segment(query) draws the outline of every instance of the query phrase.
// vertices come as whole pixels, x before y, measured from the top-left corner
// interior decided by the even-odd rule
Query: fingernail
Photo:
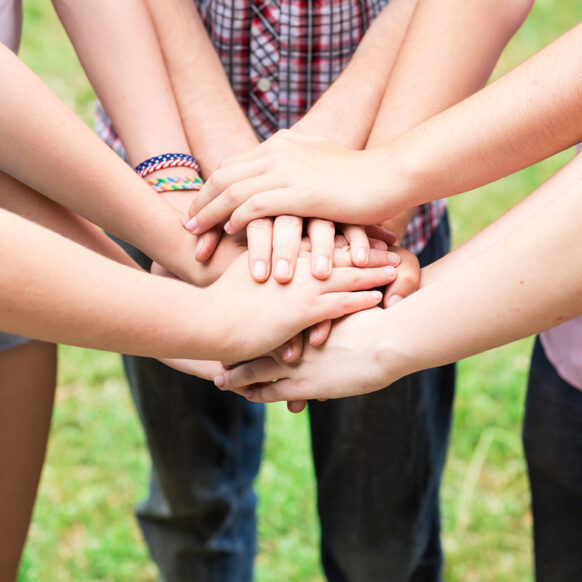
[[[330,265],[328,257],[321,255],[317,257],[315,267],[316,272],[322,274],[328,274],[330,270]]]
[[[243,392],[244,397],[248,399],[248,400],[252,400],[254,398],[255,394],[255,389],[249,388]]]
[[[220,388],[224,386],[225,382],[223,374],[218,376],[214,378],[214,383],[216,387]]]
[[[227,221],[223,227],[225,231],[226,232],[230,234],[231,234],[231,225],[230,221]]]
[[[286,260],[282,259],[277,262],[275,271],[277,278],[282,279],[288,278],[289,276],[289,264]]]
[[[291,347],[290,346],[286,346],[288,347],[285,347],[282,353],[282,357],[284,361],[285,361],[289,360],[292,356],[293,355],[293,351]]]
[[[390,307],[394,305],[403,299],[404,298],[398,295],[392,295],[388,300],[388,307]]]
[[[197,225],[197,221],[195,216],[190,218],[188,214],[186,214],[183,218],[182,222],[184,227],[190,232],[192,232],[196,229]]]
[[[261,260],[259,260],[254,263],[253,268],[253,279],[261,281],[265,279],[267,274],[267,266],[265,262]]]
[[[391,266],[386,266],[382,268],[385,270],[385,273],[393,277],[395,277],[397,273],[395,267]]]
[[[204,243],[203,239],[199,239],[196,245],[195,250],[195,256],[198,256],[201,251],[202,251],[204,247]]]
[[[383,293],[379,291],[376,290],[371,292],[372,294],[373,299],[377,301],[377,302],[381,301],[383,297]]]
[[[356,255],[356,259],[359,265],[360,264],[366,264],[367,262],[367,253],[365,249],[361,248],[357,250]]]

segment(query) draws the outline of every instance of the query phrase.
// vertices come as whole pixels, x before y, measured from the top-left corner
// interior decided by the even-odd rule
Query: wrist
[[[382,322],[378,327],[381,332],[375,343],[375,359],[387,381],[391,383],[423,368],[417,356],[416,346],[421,342],[409,342],[406,323],[406,309],[402,309],[410,298],[408,298],[381,312]]]

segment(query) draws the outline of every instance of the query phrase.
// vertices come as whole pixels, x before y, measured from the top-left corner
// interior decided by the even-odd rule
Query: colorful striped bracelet
[[[194,157],[188,154],[176,153],[169,153],[153,157],[146,160],[135,167],[135,170],[142,178],[158,170],[173,167],[188,167],[192,168],[197,172],[201,171],[199,165]]]
[[[182,190],[192,190],[199,191],[204,183],[200,177],[162,177],[145,181],[153,187],[155,191],[159,193],[164,192]]]

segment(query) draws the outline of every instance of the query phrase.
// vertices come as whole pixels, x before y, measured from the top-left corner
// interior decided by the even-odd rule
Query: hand
[[[391,307],[404,298],[418,290],[420,283],[421,271],[418,259],[414,254],[403,248],[398,246],[390,246],[389,250],[399,255],[400,261],[397,269],[398,273],[395,281],[386,287],[383,304],[385,308]]]
[[[239,234],[237,235],[229,235],[222,237],[215,251],[208,261],[204,263],[192,259],[193,264],[187,281],[199,287],[207,287],[216,281],[232,263],[239,256],[246,251],[246,241],[243,235]],[[163,276],[173,276],[169,271],[154,261],[150,270],[152,274]]]
[[[274,219],[264,218],[252,220],[246,228],[249,254],[249,268],[255,280],[261,282],[267,280],[271,272],[277,281],[284,283],[289,281],[293,276],[297,257],[300,249],[305,247],[302,242],[303,219],[297,216],[283,215]],[[325,279],[330,275],[333,264],[334,249],[346,245],[350,248],[353,266],[363,267],[367,265],[371,248],[384,250],[396,240],[394,234],[376,226],[364,227],[347,224],[338,225],[337,229],[343,237],[336,235],[336,226],[333,222],[317,219],[307,220],[308,246],[312,254],[312,273],[316,278]],[[399,259],[392,255],[396,262],[388,261],[384,264],[398,265]]]
[[[395,365],[389,368],[385,363],[388,357],[378,337],[384,330],[382,323],[382,309],[374,308],[347,316],[336,322],[326,343],[321,347],[305,346],[301,360],[289,364],[270,358],[261,358],[238,366],[219,375],[214,382],[221,389],[234,391],[255,402],[298,401],[316,398],[337,398],[371,392],[391,384],[406,373],[403,366]],[[397,363],[398,356],[391,358]]]
[[[369,289],[388,284],[396,278],[396,270],[392,266],[362,269],[351,267],[335,267],[330,277],[324,282],[313,278],[310,271],[310,256],[298,257],[295,275],[292,281],[283,285],[271,279],[262,284],[256,283],[248,273],[247,256],[243,253],[214,284],[207,288],[209,307],[206,311],[212,321],[220,321],[221,334],[219,340],[225,354],[220,356],[221,361],[228,363],[244,361],[268,352],[281,345],[304,329],[320,321],[337,318],[348,313],[372,307],[378,304],[381,295],[376,291],[363,291],[359,293],[350,293],[350,291]]]
[[[316,217],[340,222],[362,224],[377,224],[385,218],[382,202],[385,186],[381,181],[374,179],[377,168],[374,154],[364,151],[353,151],[327,140],[296,134],[289,130],[282,130],[250,151],[228,159],[212,174],[192,204],[184,220],[184,226],[193,234],[200,234],[230,217],[224,228],[229,233],[238,232],[253,219],[288,214],[306,217]]]
[[[203,262],[209,259],[217,247],[223,232],[222,225],[218,225],[200,236],[195,243],[194,256],[197,260]],[[187,211],[195,196],[195,192],[187,190],[176,190],[172,191],[163,192],[159,194],[169,205],[183,213]],[[178,174],[193,177],[200,177],[192,168],[165,168],[152,173],[143,179],[146,180],[151,180],[155,178],[170,177],[174,177]]]

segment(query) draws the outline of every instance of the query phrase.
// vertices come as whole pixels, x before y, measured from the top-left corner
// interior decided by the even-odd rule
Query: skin
[[[335,398],[377,390],[414,371],[448,363],[541,331],[582,313],[580,298],[582,263],[578,242],[580,237],[579,218],[582,207],[582,157],[578,157],[533,194],[473,239],[424,270],[420,290],[389,310],[374,309],[347,317],[335,325],[326,344],[320,348],[307,348],[300,363],[289,365],[265,358],[246,364],[218,376],[214,381],[223,389],[233,389],[258,402],[295,398]],[[549,272],[553,281],[551,285],[539,284],[548,278]]]

